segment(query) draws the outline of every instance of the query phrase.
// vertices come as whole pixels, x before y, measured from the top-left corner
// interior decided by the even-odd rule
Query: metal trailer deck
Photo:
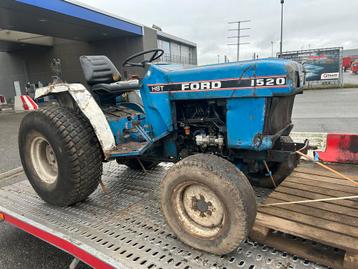
[[[105,163],[103,181],[109,190],[105,194],[99,189],[84,202],[70,207],[60,208],[49,205],[42,201],[33,190],[23,173],[18,173],[5,180],[0,180],[0,212],[5,221],[69,253],[79,260],[95,268],[146,268],[150,269],[159,268],[241,268],[254,269],[269,268],[323,269],[324,267],[255,242],[248,240],[241,245],[237,250],[230,254],[221,256],[215,256],[190,248],[179,241],[172,233],[166,225],[160,211],[158,198],[159,192],[159,182],[170,164],[162,164],[155,169],[146,173],[132,170],[115,162]],[[256,189],[258,203],[269,194],[266,189]],[[310,244],[321,247],[315,243],[305,240],[304,244]]]

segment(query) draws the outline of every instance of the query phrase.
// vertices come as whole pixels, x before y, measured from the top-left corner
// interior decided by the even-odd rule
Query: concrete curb
[[[307,139],[309,140],[311,146],[316,146],[318,150],[323,151],[325,151],[327,146],[327,138],[328,134],[327,133],[311,132],[292,132],[290,135],[295,142],[299,142],[302,143]]]
[[[310,146],[316,146],[317,150],[313,151],[309,151],[309,155],[322,161],[326,162],[341,163],[345,163],[358,164],[358,134],[346,134],[324,133],[300,132],[292,132],[291,135],[292,139],[296,142],[302,142],[307,138],[310,142]]]
[[[309,141],[310,146],[314,146],[318,148],[316,149],[320,151],[325,151],[327,146],[327,138],[328,134],[327,133],[309,132],[292,132],[290,135],[292,138],[294,142],[303,143],[307,138]],[[309,150],[307,154],[311,157],[315,159],[315,152],[317,152],[313,150]]]

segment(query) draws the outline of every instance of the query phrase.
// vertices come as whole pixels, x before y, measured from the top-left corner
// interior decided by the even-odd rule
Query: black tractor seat
[[[91,90],[97,94],[104,94],[119,95],[123,93],[128,92],[135,90],[137,90],[140,88],[140,84],[138,80],[129,80],[127,81],[120,81],[112,83],[104,83],[96,84],[92,86]]]
[[[80,62],[83,70],[84,76],[92,94],[96,101],[100,106],[112,105],[116,105],[116,98],[124,93],[129,92],[140,89],[140,82],[137,80],[133,80],[121,81],[121,75],[115,66],[110,60],[109,58],[103,55],[92,55],[88,56],[80,56]]]

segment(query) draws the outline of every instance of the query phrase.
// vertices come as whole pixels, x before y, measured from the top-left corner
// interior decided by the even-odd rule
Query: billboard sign
[[[327,48],[323,49],[317,49],[296,51],[282,52],[282,58],[296,61],[302,64],[306,72],[306,81],[316,81],[341,80],[341,68],[342,48]]]

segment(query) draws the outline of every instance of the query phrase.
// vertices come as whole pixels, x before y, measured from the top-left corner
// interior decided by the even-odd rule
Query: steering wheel
[[[150,63],[158,59],[164,54],[164,50],[160,49],[150,49],[152,50],[148,50],[140,52],[131,56],[124,61],[122,65],[124,67],[145,67],[146,62],[147,63]],[[133,59],[146,55],[147,54],[152,54],[152,55],[149,60],[145,60],[141,62],[132,62]]]

